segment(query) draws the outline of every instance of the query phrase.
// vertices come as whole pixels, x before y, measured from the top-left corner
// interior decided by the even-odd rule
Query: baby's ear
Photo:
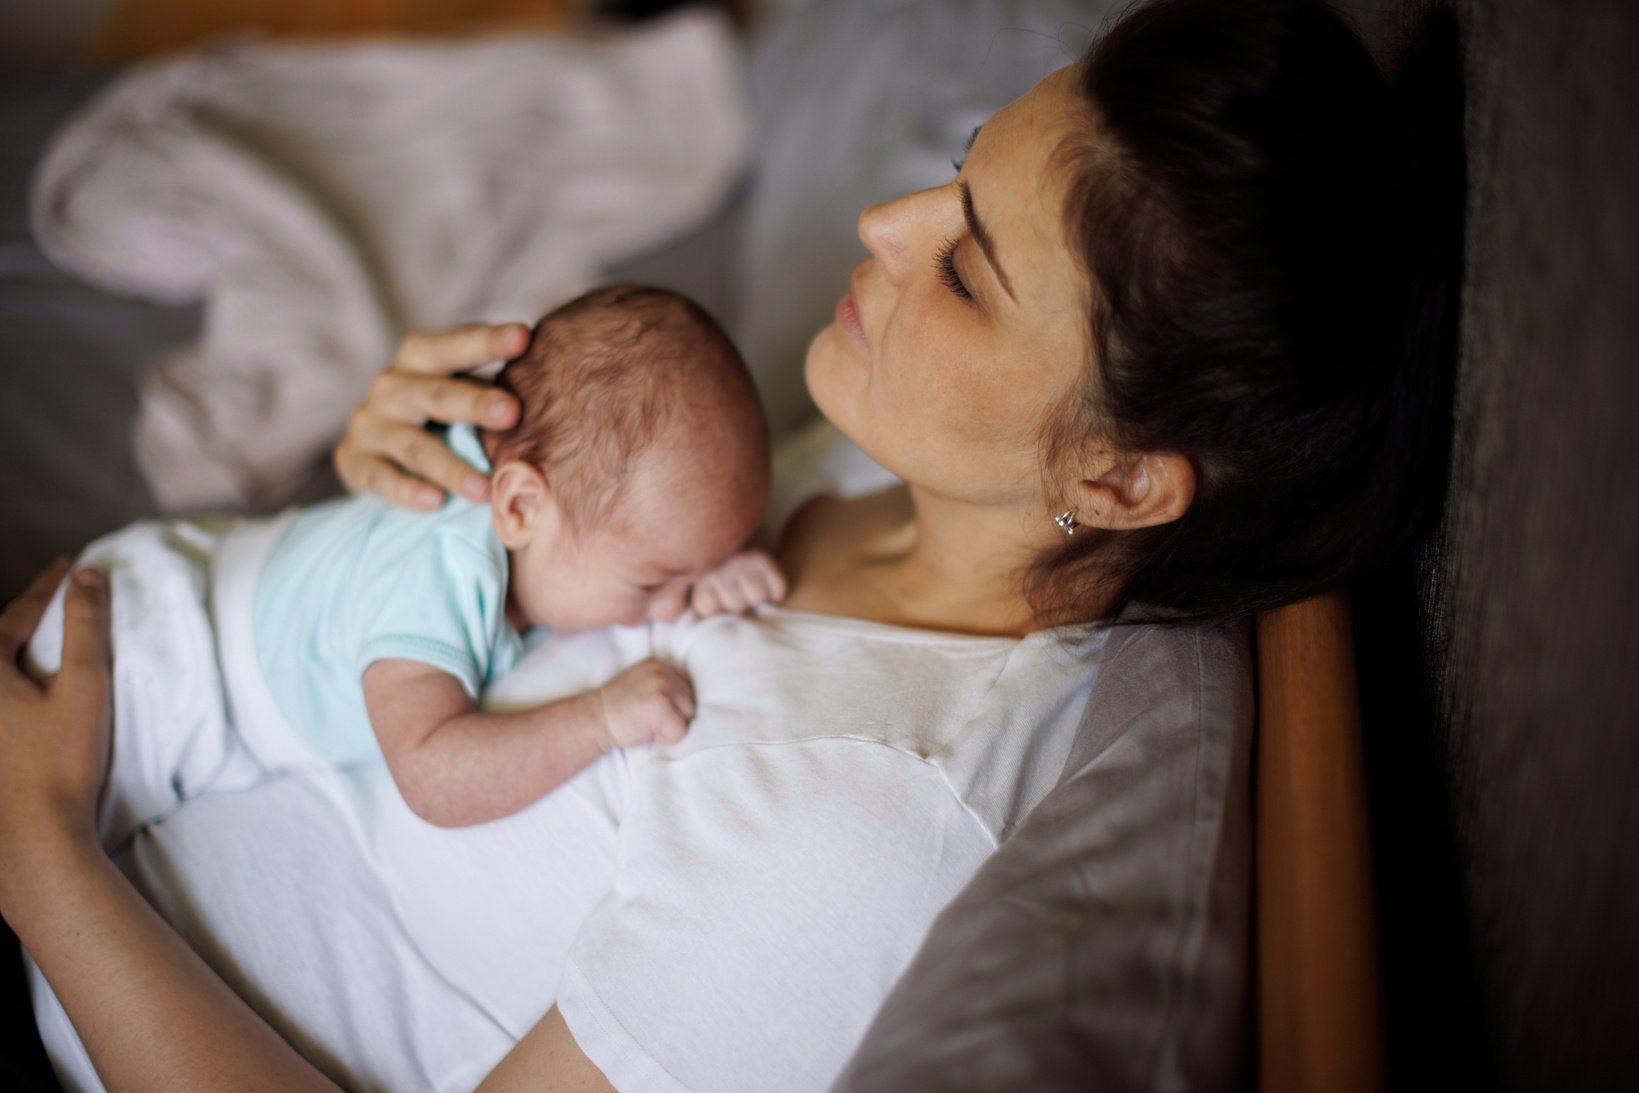
[[[502,463],[493,473],[491,503],[493,523],[498,537],[507,550],[520,549],[542,535],[556,536],[561,524],[561,514],[555,497],[546,478],[540,469],[526,462],[514,460]]]

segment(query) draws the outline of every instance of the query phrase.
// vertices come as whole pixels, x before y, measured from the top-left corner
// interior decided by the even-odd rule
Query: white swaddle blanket
[[[229,535],[229,524],[156,521],[136,524],[98,540],[81,555],[78,564],[102,570],[110,575],[111,607],[113,734],[109,783],[102,797],[98,828],[107,847],[121,847],[141,824],[166,815],[184,800],[210,789],[241,787],[258,781],[261,771],[232,729],[210,610],[212,561]],[[38,674],[54,672],[61,664],[64,586],[58,588],[25,653],[27,668]]]
[[[386,41],[336,46],[243,45],[191,53],[139,66],[112,84],[56,135],[33,180],[32,221],[41,248],[66,270],[103,287],[164,302],[206,301],[201,337],[144,377],[135,439],[137,459],[163,512],[281,503],[309,476],[403,333],[479,320],[528,321],[587,287],[605,264],[684,227],[716,205],[740,170],[749,133],[739,57],[723,17],[695,11],[625,32],[578,38],[517,35],[431,42]]]

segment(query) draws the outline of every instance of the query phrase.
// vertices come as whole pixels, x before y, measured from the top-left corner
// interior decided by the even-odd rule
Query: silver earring
[[[1076,517],[1077,511],[1074,507],[1053,518],[1054,523],[1068,535],[1073,535],[1076,529],[1081,526]]]

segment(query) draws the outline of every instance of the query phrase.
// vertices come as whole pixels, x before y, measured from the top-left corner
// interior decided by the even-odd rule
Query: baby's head
[[[485,438],[494,470],[491,507],[495,528],[511,559],[509,597],[529,623],[565,631],[675,617],[684,609],[693,580],[722,563],[751,537],[767,501],[770,475],[768,430],[752,380],[732,343],[709,315],[679,294],[653,287],[618,285],[592,291],[551,312],[537,324],[528,351],[504,367],[496,383],[517,396],[524,406],[518,426]]]

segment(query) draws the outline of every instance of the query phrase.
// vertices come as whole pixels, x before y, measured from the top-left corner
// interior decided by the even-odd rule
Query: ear
[[[492,474],[491,503],[493,525],[502,544],[509,550],[516,550],[543,536],[556,537],[563,528],[562,512],[548,481],[539,468],[522,461],[512,460],[501,464]]]
[[[1195,472],[1188,458],[1176,452],[1152,452],[1139,455],[1114,455],[1111,465],[1096,477],[1079,480],[1072,491],[1077,520],[1084,525],[1114,530],[1133,530],[1170,523],[1182,517],[1193,501],[1195,494]]]

